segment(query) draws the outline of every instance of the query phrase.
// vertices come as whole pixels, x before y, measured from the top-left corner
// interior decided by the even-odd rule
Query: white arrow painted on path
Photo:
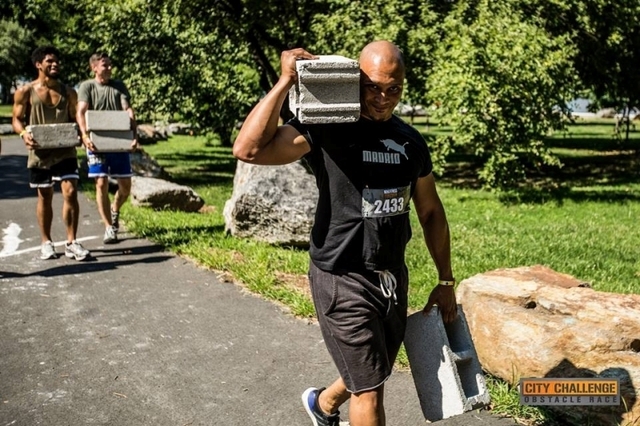
[[[22,240],[18,237],[22,230],[22,229],[17,223],[11,223],[8,227],[3,230],[4,235],[3,238],[3,248],[0,252],[0,258],[12,256],[40,250],[41,246],[40,245],[22,250],[17,250]],[[87,237],[79,238],[75,241],[81,242],[98,238],[98,236],[89,236]],[[55,247],[63,246],[67,241],[54,242]]]
[[[20,244],[23,240],[19,238],[22,228],[16,223],[11,222],[8,227],[3,230],[3,234],[4,234],[2,239],[3,247],[0,253],[0,257],[5,257],[10,255],[16,252]]]

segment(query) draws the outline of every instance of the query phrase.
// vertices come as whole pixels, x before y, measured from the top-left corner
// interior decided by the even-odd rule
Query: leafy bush
[[[483,165],[480,175],[486,187],[501,189],[516,188],[523,180],[527,169],[561,165],[558,159],[551,154],[544,141],[551,130],[562,127],[562,109],[575,81],[570,62],[571,54],[567,39],[562,37],[552,38],[541,27],[525,21],[507,4],[482,0],[474,10],[464,2],[444,20],[443,27],[444,38],[435,53],[435,66],[427,82],[428,96],[436,107],[434,117],[443,124],[452,125],[453,134],[438,137],[434,147],[445,152],[464,151],[478,156]],[[442,170],[444,155],[436,155],[438,169]]]

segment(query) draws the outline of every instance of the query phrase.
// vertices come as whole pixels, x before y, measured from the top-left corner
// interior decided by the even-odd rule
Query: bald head
[[[367,69],[373,66],[378,67],[382,66],[389,67],[397,67],[404,77],[405,70],[404,59],[401,50],[394,44],[388,41],[381,40],[372,42],[365,46],[361,52],[359,60],[361,68]]]
[[[386,121],[392,117],[394,109],[401,98],[405,73],[403,54],[397,46],[387,41],[376,41],[369,44],[362,50],[359,61],[360,69],[360,89],[361,116],[374,121]]]

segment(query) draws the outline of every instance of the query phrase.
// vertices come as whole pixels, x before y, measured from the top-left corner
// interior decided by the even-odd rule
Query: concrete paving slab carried
[[[133,141],[133,131],[129,130],[120,131],[104,130],[90,131],[90,137],[97,150],[101,152],[127,152],[131,151],[131,145]]]
[[[104,230],[94,203],[81,194],[79,238],[93,256],[82,263],[65,257],[46,261],[38,259],[40,239],[35,219],[36,192],[28,187],[25,147],[17,136],[3,138],[0,159],[0,224],[3,236],[0,257],[0,425],[45,425],[49,426],[104,425],[194,426],[199,425],[242,426],[261,425],[310,426],[310,421],[300,402],[300,394],[309,386],[325,386],[338,377],[315,323],[293,317],[280,307],[246,292],[241,286],[222,281],[214,272],[200,268],[147,240],[123,232],[121,243],[106,246],[101,243]],[[385,406],[389,425],[416,426],[425,424],[411,376],[407,371],[396,371],[386,385]],[[434,424],[449,426],[492,426],[508,424],[486,413],[470,412]],[[57,188],[54,197],[53,235],[59,253],[65,238],[60,216],[61,196]],[[348,404],[343,408],[344,420],[348,414]]]
[[[85,114],[85,118],[87,129],[90,131],[99,131],[103,130],[118,131],[124,131],[131,130],[131,121],[127,111],[111,111],[89,110]]]
[[[31,135],[41,149],[54,149],[74,147],[80,145],[78,130],[78,127],[76,123],[59,123],[57,124],[30,125],[25,128]]]

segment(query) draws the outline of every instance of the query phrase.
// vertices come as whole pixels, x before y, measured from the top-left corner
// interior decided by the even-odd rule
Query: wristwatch
[[[438,281],[438,285],[454,287],[456,283],[455,279],[451,280],[440,280]]]

